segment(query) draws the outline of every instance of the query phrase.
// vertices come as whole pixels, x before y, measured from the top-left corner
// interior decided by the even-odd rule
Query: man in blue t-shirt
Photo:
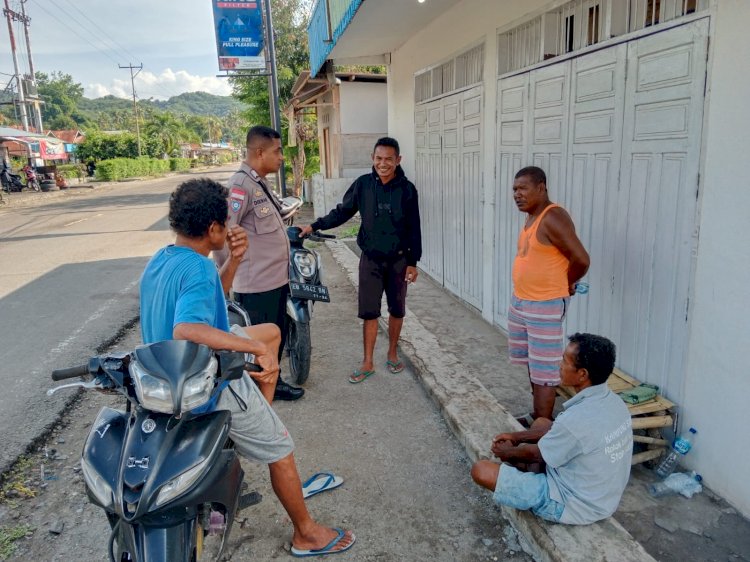
[[[529,430],[499,434],[494,438],[491,451],[504,463],[500,465],[488,460],[479,460],[472,468],[472,477],[477,484],[493,491],[496,503],[532,512],[543,519],[568,524],[589,524],[608,517],[615,512],[629,479],[633,444],[630,413],[621,398],[610,390],[606,382],[615,364],[615,346],[609,339],[600,336],[577,333],[570,337],[560,368],[561,384],[575,389],[576,394],[563,404],[564,410],[553,422],[545,418],[537,418]]]
[[[288,431],[270,406],[279,372],[277,355],[280,338],[279,328],[272,324],[262,324],[245,328],[229,326],[224,294],[231,286],[233,277],[247,247],[247,234],[239,227],[227,228],[227,191],[223,186],[207,178],[184,181],[170,196],[169,222],[176,235],[176,242],[158,251],[144,269],[140,287],[141,325],[144,344],[169,339],[184,339],[216,349],[225,349],[254,354],[263,371],[233,381],[218,397],[215,407],[232,411],[230,434],[239,453],[247,459],[268,465],[273,489],[293,523],[292,554],[305,556],[335,553],[350,548],[356,539],[351,532],[322,526],[312,519],[305,506],[300,480],[293,454],[294,445]],[[219,272],[207,255],[223,248],[226,242],[231,254]]]

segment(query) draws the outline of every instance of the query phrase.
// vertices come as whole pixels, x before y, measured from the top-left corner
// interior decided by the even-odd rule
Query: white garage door
[[[697,245],[696,209],[706,66],[708,19],[704,19],[520,75],[498,80],[496,261],[495,322],[507,327],[507,309],[511,293],[510,270],[522,217],[510,198],[514,172],[525,165],[536,164],[547,171],[550,197],[567,208],[591,257],[590,294],[573,299],[565,331],[585,330],[611,337],[618,347],[618,365],[635,376],[664,387],[671,398],[680,399],[684,352],[687,341],[687,310],[694,249]]]
[[[483,263],[482,258],[482,212],[483,200],[481,154],[482,89],[478,87],[418,106],[415,112],[416,158],[417,187],[420,195],[420,209],[422,221],[423,255],[420,265],[426,272],[452,292],[479,309],[482,304]]]

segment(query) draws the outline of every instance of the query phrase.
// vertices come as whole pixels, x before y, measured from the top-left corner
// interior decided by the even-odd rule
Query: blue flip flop
[[[303,499],[306,499],[319,493],[337,488],[344,482],[343,478],[327,472],[321,472],[315,474],[302,484]]]
[[[352,547],[356,541],[356,537],[352,534],[352,542],[344,548],[337,550],[332,550],[344,537],[346,533],[345,531],[339,528],[332,529],[338,533],[336,537],[329,543],[326,546],[319,549],[299,549],[293,546],[291,548],[291,554],[296,557],[308,557],[342,553],[346,551]]]

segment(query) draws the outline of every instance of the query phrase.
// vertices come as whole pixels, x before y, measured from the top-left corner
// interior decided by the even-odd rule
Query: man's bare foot
[[[293,547],[298,550],[319,550],[326,547],[343,533],[340,539],[327,549],[328,552],[337,552],[348,548],[355,542],[355,535],[349,530],[339,532],[339,530],[329,528],[315,524],[311,530],[304,534],[295,530],[292,542]]]

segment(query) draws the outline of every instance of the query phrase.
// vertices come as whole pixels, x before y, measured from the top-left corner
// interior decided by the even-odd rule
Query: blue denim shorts
[[[507,464],[502,464],[496,484],[493,499],[497,504],[508,506],[520,510],[529,510],[536,515],[548,521],[559,522],[564,509],[564,505],[551,499],[549,495],[549,489],[546,475],[528,472],[523,472]]]

